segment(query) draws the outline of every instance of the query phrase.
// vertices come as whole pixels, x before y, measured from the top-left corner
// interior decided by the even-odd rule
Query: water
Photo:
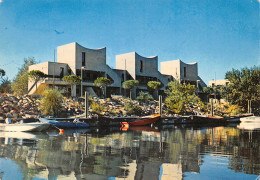
[[[163,180],[174,179],[242,179],[259,179],[260,169],[260,131],[254,130],[247,131],[239,129],[235,127],[211,127],[197,128],[191,127],[187,128],[183,127],[165,127],[159,130],[155,128],[146,127],[144,128],[135,128],[124,131],[118,128],[102,129],[93,129],[81,131],[66,131],[62,136],[58,132],[40,133],[8,133],[0,132],[0,179],[6,180],[33,179],[88,179],[92,180],[107,179],[111,180],[122,179],[153,180],[159,179]]]

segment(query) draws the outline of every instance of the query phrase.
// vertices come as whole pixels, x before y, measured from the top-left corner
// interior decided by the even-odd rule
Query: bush
[[[57,116],[61,110],[62,106],[62,101],[63,97],[59,91],[58,89],[46,89],[43,93],[43,97],[40,101],[40,108],[42,112],[43,115],[46,115]]]
[[[93,112],[93,113],[98,114],[102,114],[104,109],[104,107],[98,103],[94,102],[92,102],[90,106],[92,108]]]
[[[127,113],[127,115],[135,115],[139,116],[142,115],[142,110],[140,106],[138,104],[134,103],[135,102],[130,100],[126,102],[124,106],[125,109]]]
[[[153,100],[152,94],[151,96],[149,93],[148,93],[141,91],[138,95],[136,99],[142,103],[145,103],[150,101]]]

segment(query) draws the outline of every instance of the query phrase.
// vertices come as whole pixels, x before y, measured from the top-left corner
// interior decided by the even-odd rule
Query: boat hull
[[[87,128],[90,126],[86,123],[80,122],[72,123],[74,122],[65,122],[53,120],[51,120],[44,118],[40,118],[39,120],[44,123],[48,123],[53,126],[59,128],[65,128],[63,129],[68,128]]]
[[[129,125],[132,126],[143,126],[148,125],[154,123],[159,120],[160,116],[159,115],[157,116],[153,116],[141,118],[138,120],[131,122],[129,122]]]
[[[20,124],[0,124],[0,131],[6,131],[21,132],[38,131],[43,131],[49,128],[50,124],[46,123],[24,123]]]
[[[246,117],[240,118],[240,121],[243,122],[249,122],[260,123],[260,117],[258,116],[249,116],[251,117]]]

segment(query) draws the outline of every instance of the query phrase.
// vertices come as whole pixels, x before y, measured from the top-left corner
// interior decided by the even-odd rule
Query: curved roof
[[[95,49],[87,48],[83,46],[76,42],[73,42],[77,44],[76,45],[80,46],[85,49],[90,50],[96,51],[101,50],[103,50],[107,48],[105,47]]]
[[[154,56],[146,57],[142,56],[136,52],[134,52],[135,54],[143,58],[147,59],[151,59],[158,58],[158,56]]]

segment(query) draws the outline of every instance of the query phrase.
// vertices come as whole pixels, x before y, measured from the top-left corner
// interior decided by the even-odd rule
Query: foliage
[[[149,101],[153,100],[152,94],[151,96],[149,93],[141,91],[138,95],[137,97],[137,101],[138,99],[141,103],[145,103]]]
[[[46,76],[44,73],[38,70],[33,70],[29,72],[28,75],[29,79],[33,80],[36,85],[36,95],[37,93],[37,82],[43,78],[45,76]]]
[[[90,106],[92,108],[93,112],[94,113],[98,114],[102,114],[103,112],[104,107],[98,103],[93,101]]]
[[[68,85],[71,85],[71,96],[73,96],[73,85],[76,85],[80,83],[81,82],[81,78],[79,76],[73,75],[67,75],[69,76],[65,76],[61,79],[64,81],[70,84]]]
[[[253,66],[255,67],[247,68],[243,68],[240,70],[231,69],[233,70],[226,73],[226,80],[227,78],[230,82],[228,86],[226,95],[227,95],[226,99],[228,99],[232,104],[236,104],[246,109],[248,101],[250,100],[255,102],[260,101],[260,66]],[[259,107],[253,107],[253,112],[257,112],[259,111]]]
[[[0,69],[0,78],[1,80],[4,75],[5,77],[5,71],[2,69]]]
[[[22,95],[27,94],[28,90],[28,67],[36,63],[35,59],[33,57],[29,57],[26,59],[25,57],[24,62],[24,63],[20,69],[19,69],[18,73],[15,78],[11,86],[12,90],[14,93],[15,94]]]
[[[180,84],[179,82],[175,81],[174,82],[170,82],[167,86],[167,88],[166,92],[167,96],[165,101],[167,106],[173,113],[180,114],[184,114],[188,112],[189,110],[189,108],[196,107],[204,108],[204,104],[202,102],[195,94],[196,89],[194,85],[186,84]]]
[[[11,91],[11,81],[7,78],[2,78],[0,86],[0,92],[5,93],[10,93]]]
[[[127,99],[124,106],[125,111],[126,109],[127,115],[135,115],[139,116],[142,115],[142,110],[140,106],[130,99]]]
[[[122,87],[125,89],[129,89],[130,91],[130,100],[132,95],[131,93],[131,90],[139,85],[139,81],[137,80],[128,80],[122,83]]]
[[[98,87],[101,87],[99,88],[103,91],[102,92],[103,97],[105,97],[104,88],[112,83],[110,79],[103,77],[99,77],[94,81],[94,85]]]
[[[161,82],[153,81],[149,81],[147,84],[148,88],[154,91],[155,90],[160,90],[158,89],[162,88],[162,83]]]
[[[40,101],[40,108],[42,112],[43,115],[48,115],[57,116],[59,113],[62,107],[62,100],[63,98],[61,94],[58,89],[46,89],[43,93],[43,97]]]

